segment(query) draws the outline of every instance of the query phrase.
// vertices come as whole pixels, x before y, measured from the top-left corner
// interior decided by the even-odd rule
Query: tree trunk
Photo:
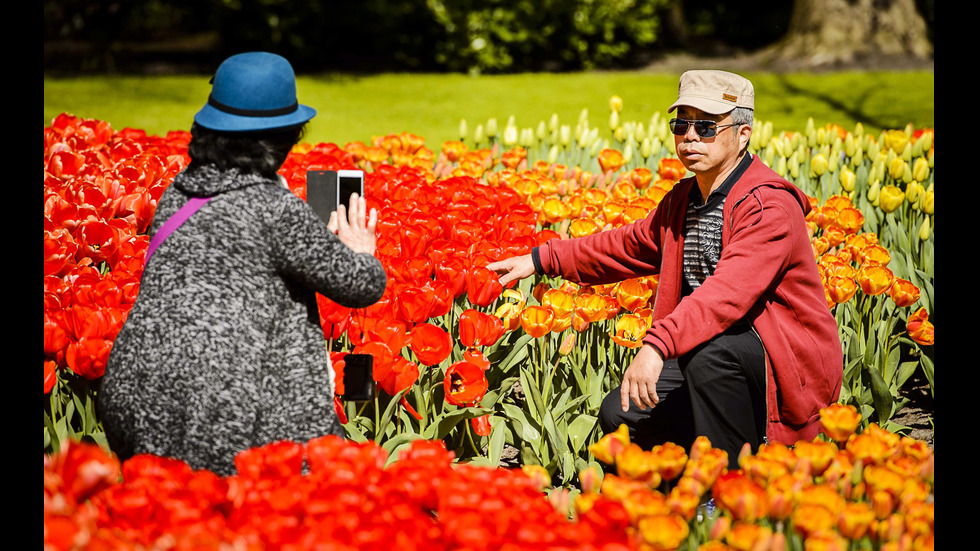
[[[794,7],[786,36],[766,51],[771,63],[792,62],[813,68],[848,64],[875,58],[902,58],[929,59],[934,50],[928,39],[925,21],[916,9],[914,0],[794,0]]]

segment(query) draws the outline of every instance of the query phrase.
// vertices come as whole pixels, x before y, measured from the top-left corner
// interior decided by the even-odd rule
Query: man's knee
[[[598,414],[598,423],[601,431],[606,434],[616,431],[621,424],[629,424],[626,414],[622,409],[621,402],[620,388],[618,387],[605,396],[600,406]]]

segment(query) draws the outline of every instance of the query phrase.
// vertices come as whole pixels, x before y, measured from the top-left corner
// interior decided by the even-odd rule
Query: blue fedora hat
[[[291,65],[286,59],[278,55],[265,52],[249,52],[231,56],[222,62],[212,80],[212,89],[207,102],[196,114],[194,119],[197,124],[216,131],[237,132],[268,130],[295,126],[309,121],[317,113],[314,109],[297,102],[295,75]]]

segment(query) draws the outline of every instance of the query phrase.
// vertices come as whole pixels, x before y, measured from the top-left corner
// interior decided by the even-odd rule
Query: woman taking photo
[[[289,61],[272,53],[254,52],[230,56],[217,70],[208,102],[196,115],[188,151],[191,161],[161,196],[149,233],[152,238],[137,299],[113,346],[99,394],[99,406],[109,445],[122,461],[140,452],[181,459],[196,469],[208,469],[220,475],[235,474],[234,457],[239,451],[280,440],[304,441],[327,434],[344,435],[334,409],[334,380],[317,311],[316,292],[346,307],[365,307],[378,301],[385,289],[386,277],[380,262],[374,257],[376,212],[366,213],[364,198],[353,198],[349,212],[341,207],[329,229],[306,203],[290,192],[277,172],[316,110],[297,103],[295,77]]]

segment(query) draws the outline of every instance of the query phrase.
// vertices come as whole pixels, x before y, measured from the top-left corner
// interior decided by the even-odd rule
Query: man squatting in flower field
[[[754,88],[748,79],[722,70],[691,70],[680,76],[678,99],[667,111],[678,111],[670,123],[678,159],[695,176],[681,179],[647,218],[619,228],[573,239],[551,240],[527,254],[489,264],[504,285],[535,274],[546,274],[582,284],[606,284],[659,273],[659,286],[650,327],[638,352],[625,370],[621,386],[606,396],[599,411],[599,427],[607,434],[625,423],[632,441],[647,449],[667,441],[688,447],[701,435],[728,453],[730,468],[737,468],[737,456],[747,442],[754,453],[763,442],[774,441],[791,445],[801,439],[812,439],[819,431],[819,410],[839,399],[843,357],[835,320],[828,308],[804,218],[811,207],[806,195],[747,151],[754,115]]]

